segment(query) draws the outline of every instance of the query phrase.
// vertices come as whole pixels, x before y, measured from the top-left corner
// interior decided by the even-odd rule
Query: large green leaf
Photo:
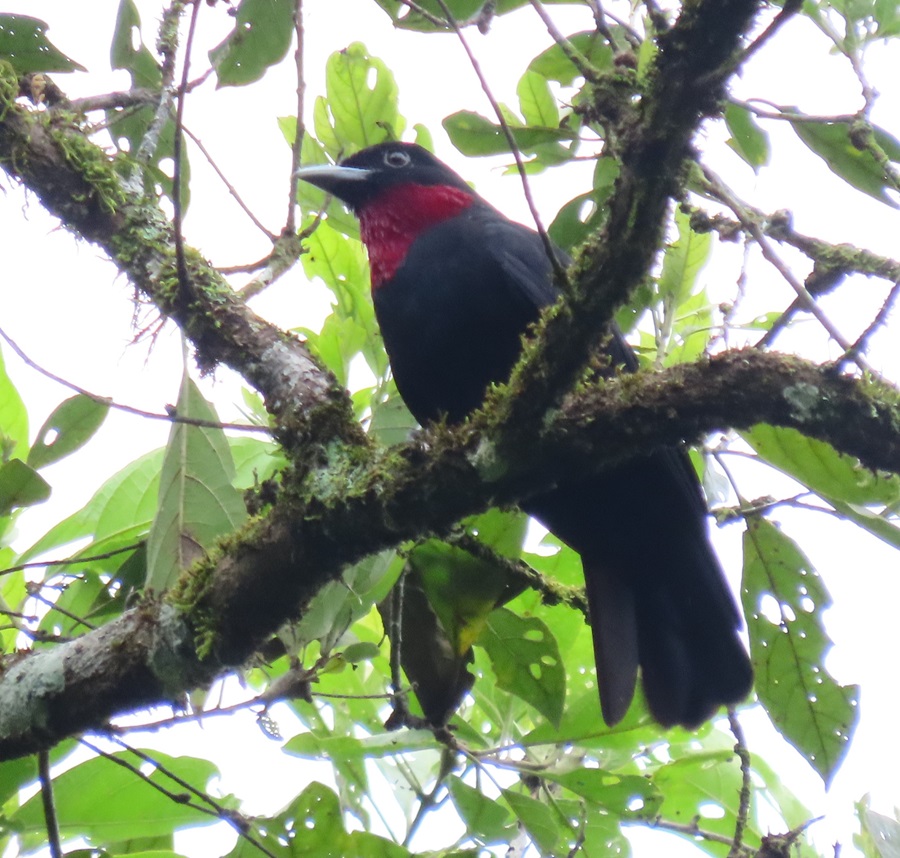
[[[146,534],[156,511],[160,473],[163,451],[157,450],[146,454],[128,465],[105,482],[83,508],[56,525],[21,555],[20,563],[87,536],[94,536],[93,551],[101,550],[99,546],[122,540],[133,540]]]
[[[176,801],[157,790],[152,783],[179,794],[184,792],[183,786],[156,767],[145,777],[103,757],[95,757],[53,777],[53,793],[61,833],[64,838],[87,837],[95,846],[132,838],[153,837],[168,834],[175,828],[212,822],[214,818],[183,802]],[[150,757],[172,774],[202,791],[219,772],[212,762],[188,756],[173,757],[154,751],[147,751]],[[36,794],[12,815],[11,821],[18,833],[26,852],[46,843],[46,825],[41,794]],[[113,756],[144,771],[145,764],[131,753],[121,752]],[[217,798],[220,804],[230,808],[236,804],[229,798]]]
[[[858,686],[842,686],[826,671],[825,658],[832,645],[822,623],[822,616],[831,604],[831,598],[819,575],[796,545],[773,524],[758,515],[748,518],[744,540],[743,605],[749,628],[756,692],[777,729],[807,760],[828,785],[848,749],[858,718]]]
[[[872,504],[891,506],[900,501],[900,477],[892,474],[875,473],[866,468],[855,458],[838,452],[825,442],[810,438],[791,428],[774,427],[767,424],[759,424],[740,434],[764,460],[827,499],[832,499],[848,504],[863,506]]]
[[[83,446],[96,432],[102,424],[109,410],[109,402],[101,401],[83,394],[79,394],[62,402],[48,418],[39,431],[36,440],[29,453],[27,461],[32,468],[41,468],[63,458]]]
[[[181,572],[206,553],[219,537],[234,531],[247,517],[241,495],[234,487],[234,466],[228,442],[222,429],[179,422],[172,425],[161,472],[158,508],[148,537],[147,586],[157,592],[166,590]],[[203,397],[193,381],[185,373],[177,405],[177,415],[214,424],[218,420],[215,410]]]
[[[566,683],[566,672],[555,637],[545,623],[536,617],[521,617],[502,607],[491,614],[478,641],[489,655],[499,687],[527,702],[557,727],[560,723],[564,707]]]
[[[209,52],[210,62],[215,69],[219,86],[245,85],[260,79],[269,67],[281,61],[287,53],[293,37],[295,0],[242,0],[236,11],[234,28],[224,41]]]
[[[346,48],[331,55],[326,63],[326,99],[317,98],[314,108],[314,125],[317,138],[331,157],[335,159],[384,140],[399,139],[405,127],[405,121],[398,109],[398,91],[394,76],[383,61],[370,55],[362,43],[354,42]]]
[[[10,63],[15,71],[21,75],[39,72],[56,72],[87,71],[84,67],[58,50],[44,35],[49,26],[43,21],[29,16],[10,14],[0,14],[0,60],[5,60]]]

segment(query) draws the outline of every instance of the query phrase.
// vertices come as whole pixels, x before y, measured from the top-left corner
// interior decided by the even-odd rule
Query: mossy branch
[[[625,375],[587,387],[569,397],[546,424],[526,457],[497,446],[497,435],[479,431],[479,419],[454,430],[435,429],[419,441],[360,459],[352,446],[334,454],[330,468],[289,487],[269,513],[229,539],[214,559],[191,571],[177,592],[181,610],[151,601],[71,643],[23,657],[0,677],[0,759],[20,756],[54,744],[66,736],[101,725],[116,714],[170,700],[183,691],[203,685],[245,661],[285,621],[302,613],[303,604],[347,565],[371,553],[425,533],[446,532],[460,518],[496,503],[507,503],[594,468],[598,470],[642,450],[727,427],[744,428],[762,421],[795,428],[857,457],[871,469],[900,472],[900,392],[879,382],[843,375],[801,359],[747,349],[653,373]],[[195,653],[194,634],[202,627],[209,647],[202,662]]]

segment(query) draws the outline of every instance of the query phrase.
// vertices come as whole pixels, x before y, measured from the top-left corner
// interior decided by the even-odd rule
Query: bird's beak
[[[362,182],[369,178],[373,171],[369,169],[336,165],[312,165],[296,169],[294,176],[340,197],[339,188],[350,183]]]

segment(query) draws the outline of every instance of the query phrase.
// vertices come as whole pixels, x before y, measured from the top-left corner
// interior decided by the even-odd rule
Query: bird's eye
[[[386,153],[384,157],[385,164],[393,168],[401,168],[407,166],[410,162],[411,158],[406,152],[395,150]]]

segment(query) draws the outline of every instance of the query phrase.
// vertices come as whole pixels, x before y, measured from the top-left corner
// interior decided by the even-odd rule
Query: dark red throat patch
[[[405,184],[390,187],[359,212],[362,241],[367,247],[370,264],[372,288],[376,289],[392,277],[402,263],[411,245],[420,234],[431,227],[464,211],[474,202],[475,196],[459,188],[442,185]]]

